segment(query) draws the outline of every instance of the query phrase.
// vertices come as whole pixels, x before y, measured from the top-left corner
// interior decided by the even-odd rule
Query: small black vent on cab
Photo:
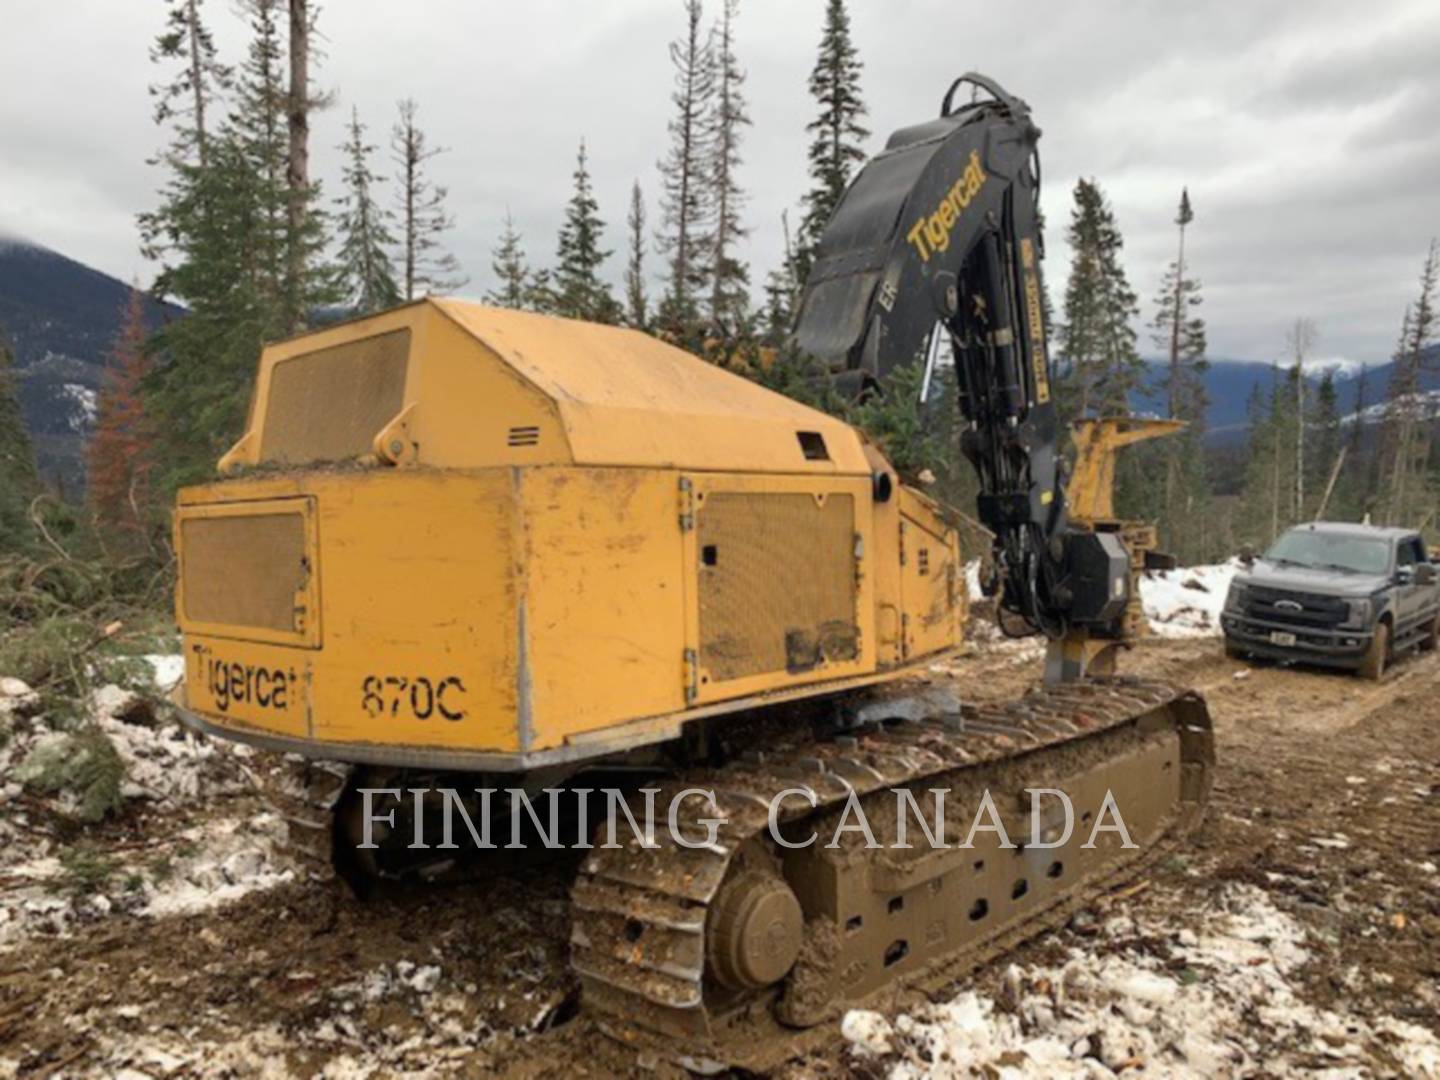
[[[513,447],[528,447],[537,445],[539,440],[539,426],[510,427],[508,435],[508,446]]]
[[[797,437],[804,456],[808,460],[814,460],[821,461],[830,459],[823,436],[819,432],[799,431]]]

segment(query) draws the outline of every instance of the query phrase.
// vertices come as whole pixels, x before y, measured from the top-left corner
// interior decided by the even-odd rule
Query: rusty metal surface
[[[1016,702],[870,728],[859,736],[775,748],[732,765],[675,780],[658,800],[683,787],[712,788],[725,820],[710,850],[686,850],[661,835],[659,849],[596,849],[584,862],[573,891],[572,964],[582,982],[585,1005],[629,1041],[659,1034],[672,1047],[740,1065],[763,1061],[762,1033],[784,1023],[810,1025],[896,981],[914,984],[942,972],[947,980],[1037,931],[1185,832],[1199,819],[1208,798],[1213,752],[1208,714],[1200,697],[1154,681],[1109,679],[1037,690]],[[969,790],[994,784],[1001,790],[1049,778],[1053,787],[1076,788],[1077,815],[1109,788],[1134,805],[1139,851],[1080,850],[1078,837],[1056,851],[923,850],[923,835],[914,850],[786,852],[785,874],[806,908],[808,947],[786,981],[765,991],[728,992],[705,969],[708,912],[741,851],[766,839],[768,801],[789,787],[813,792],[816,808],[796,797],[780,813],[782,830],[835,817],[853,789],[862,800],[892,799],[889,788],[913,788],[923,807],[928,789]],[[705,805],[692,799],[684,804],[697,834]],[[1015,817],[1014,806],[1001,805],[1002,818]]]

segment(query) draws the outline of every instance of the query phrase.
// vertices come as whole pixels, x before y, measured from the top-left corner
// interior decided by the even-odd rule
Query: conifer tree
[[[706,284],[706,260],[713,243],[710,232],[713,218],[713,207],[706,182],[705,167],[713,137],[710,123],[716,83],[713,36],[702,32],[702,6],[700,0],[684,0],[686,32],[670,44],[669,53],[675,71],[672,101],[675,110],[668,126],[671,144],[659,165],[662,181],[661,204],[661,229],[657,236],[660,251],[666,259],[666,289],[657,313],[660,323],[672,333],[687,337],[698,318],[698,304]]]
[[[573,177],[575,186],[558,239],[554,287],[557,313],[564,316],[596,322],[615,323],[620,319],[621,311],[607,284],[599,278],[600,267],[611,253],[600,248],[604,228],[592,190],[585,143],[582,138]]]
[[[1072,399],[1067,410],[1083,415],[1095,410],[1102,415],[1130,415],[1130,393],[1138,387],[1143,371],[1131,319],[1139,310],[1119,257],[1124,244],[1112,211],[1099,186],[1092,178],[1077,181],[1068,238],[1072,252],[1072,265],[1065,298],[1065,324],[1060,335],[1066,396]]]
[[[791,305],[793,293],[789,276],[784,270],[778,268],[770,271],[765,283],[765,305],[763,315],[763,340],[769,346],[778,347],[784,342],[790,331],[793,321]]]
[[[455,224],[445,205],[449,191],[430,180],[427,174],[427,163],[447,148],[430,146],[424,133],[417,124],[418,105],[411,99],[404,99],[398,105],[399,118],[392,131],[392,152],[399,174],[398,206],[401,229],[401,263],[403,294],[407,301],[426,294],[451,292],[464,285],[466,280],[455,257],[444,249],[441,239]]]
[[[1309,456],[1306,451],[1305,436],[1310,412],[1309,403],[1309,384],[1304,372],[1305,366],[1315,347],[1317,333],[1313,322],[1307,318],[1296,319],[1287,336],[1287,349],[1293,362],[1290,377],[1294,400],[1293,408],[1294,424],[1293,498],[1292,507],[1294,522],[1304,520],[1307,506],[1306,477],[1310,470]]]
[[[150,408],[163,444],[158,457],[166,466],[158,481],[165,489],[209,476],[216,458],[240,435],[257,355],[263,342],[286,332],[283,286],[287,262],[285,94],[280,64],[282,53],[277,0],[246,0],[252,36],[244,63],[236,74],[228,119],[206,135],[206,166],[171,155],[163,160],[170,171],[158,207],[140,218],[145,253],[161,265],[152,291],[184,302],[189,314],[162,327],[154,348],[160,360],[150,380]],[[192,118],[177,118],[170,136],[173,145]]]
[[[1203,418],[1205,403],[1202,375],[1207,368],[1205,322],[1197,310],[1202,302],[1199,280],[1189,277],[1185,249],[1186,227],[1195,219],[1187,189],[1183,191],[1175,223],[1178,228],[1178,253],[1165,274],[1156,302],[1156,313],[1152,326],[1154,344],[1165,351],[1168,363],[1163,385],[1168,417],[1193,423]]]
[[[392,213],[377,200],[375,188],[384,181],[371,170],[370,160],[377,147],[365,141],[366,126],[359,121],[358,110],[353,109],[347,140],[340,148],[344,156],[342,176],[343,196],[336,201],[339,209],[336,219],[339,244],[338,286],[345,303],[358,315],[387,309],[400,301],[394,266],[389,251],[395,244]]]
[[[0,552],[29,550],[33,545],[33,530],[29,522],[28,511],[30,503],[40,492],[33,448],[16,393],[13,371],[14,355],[4,331],[0,329]]]
[[[1330,516],[1336,507],[1334,492],[1330,493],[1329,503],[1325,503],[1326,487],[1343,447],[1337,387],[1334,368],[1327,368],[1322,374],[1314,393],[1314,411],[1309,423],[1314,435],[1314,445],[1310,457],[1306,487],[1313,495],[1314,512],[1306,515],[1312,518],[1323,509]]]
[[[1422,424],[1424,410],[1420,378],[1425,351],[1436,337],[1440,283],[1440,243],[1432,239],[1421,271],[1419,297],[1407,308],[1396,353],[1387,406],[1386,518],[1391,524],[1413,526],[1424,512],[1421,508],[1429,497],[1431,484],[1427,471],[1429,442]]]
[[[740,221],[746,199],[736,176],[742,161],[740,154],[743,127],[751,123],[743,93],[744,74],[735,55],[735,22],[739,0],[722,0],[722,13],[715,40],[715,63],[716,83],[709,174],[711,200],[715,208],[713,250],[710,271],[710,319],[713,327],[725,337],[734,338],[747,316],[749,270],[737,257],[737,248],[750,232]]]
[[[1274,417],[1258,382],[1252,388],[1247,401],[1247,440],[1238,527],[1239,540],[1258,548],[1266,546],[1271,538],[1271,495],[1274,473],[1272,457],[1275,449],[1275,440],[1272,431]]]
[[[287,0],[289,15],[288,45],[289,77],[284,99],[287,139],[285,193],[286,220],[283,316],[287,333],[294,334],[306,327],[311,310],[317,305],[339,301],[340,295],[333,267],[324,264],[324,253],[329,244],[328,225],[320,199],[320,187],[310,179],[309,158],[310,112],[328,106],[329,96],[314,93],[311,86],[311,69],[316,49],[318,7],[312,7],[311,0]]]
[[[264,336],[281,336],[289,330],[285,296],[288,261],[288,166],[289,140],[285,125],[288,96],[283,75],[284,48],[279,22],[282,0],[244,0],[244,9],[250,16],[252,37],[245,62],[241,65],[236,90],[236,105],[228,124],[254,175],[250,190],[256,202],[255,267],[261,292],[269,310]]]
[[[632,185],[630,206],[627,216],[627,230],[629,241],[625,279],[626,317],[630,325],[638,329],[646,329],[649,321],[648,301],[645,268],[646,224],[646,212],[643,194],[638,179]]]
[[[1201,304],[1200,283],[1189,276],[1185,250],[1186,228],[1195,219],[1187,190],[1183,190],[1175,223],[1178,234],[1177,256],[1167,270],[1156,299],[1156,313],[1151,325],[1154,345],[1166,352],[1168,363],[1161,385],[1169,418],[1187,421],[1186,430],[1165,440],[1154,452],[1163,461],[1164,479],[1159,515],[1165,549],[1188,561],[1204,557],[1193,542],[1204,531],[1196,527],[1208,512],[1208,485],[1205,473],[1204,424],[1207,402],[1202,375],[1207,368],[1205,323],[1197,310]]]
[[[153,468],[154,434],[141,393],[148,366],[143,293],[132,288],[124,317],[112,346],[105,382],[98,399],[95,426],[87,448],[88,497],[97,525],[114,537],[134,542],[143,538],[148,527],[147,512],[151,503],[150,476]]]
[[[168,82],[150,85],[149,91],[155,102],[153,117],[157,124],[173,124],[174,137],[166,155],[171,161],[190,162],[202,168],[207,167],[210,111],[231,84],[233,71],[219,62],[212,33],[201,17],[202,0],[166,0],[169,9],[164,30],[157,38],[150,55],[153,63],[178,62],[178,70]]]
[[[498,284],[486,294],[485,301],[495,306],[516,309],[523,309],[530,305],[531,297],[532,277],[523,248],[523,238],[516,227],[513,216],[507,208],[502,235],[499,242],[492,252],[492,269]]]
[[[781,266],[772,270],[767,277],[765,289],[764,336],[765,343],[775,349],[785,345],[793,327],[800,284],[796,276],[796,257],[793,249],[787,211],[781,211],[781,233],[784,245]]]
[[[806,128],[813,137],[809,150],[809,173],[814,184],[804,200],[804,211],[796,259],[796,277],[801,284],[807,279],[821,237],[855,170],[866,159],[863,144],[871,132],[861,122],[868,111],[861,97],[860,78],[863,67],[851,38],[850,19],[844,0],[827,0],[823,33],[816,62],[809,79],[809,91],[821,108],[818,116]]]

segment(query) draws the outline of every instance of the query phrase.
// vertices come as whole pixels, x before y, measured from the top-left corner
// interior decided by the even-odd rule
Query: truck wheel
[[[1430,623],[1419,645],[1420,650],[1424,652],[1430,652],[1440,648],[1440,613]]]
[[[1237,645],[1227,637],[1224,642],[1224,654],[1228,659],[1241,660],[1246,659],[1246,653]]]
[[[1362,659],[1358,672],[1362,677],[1373,680],[1378,680],[1383,676],[1388,658],[1390,631],[1389,623],[1382,622],[1377,623],[1368,649]]]

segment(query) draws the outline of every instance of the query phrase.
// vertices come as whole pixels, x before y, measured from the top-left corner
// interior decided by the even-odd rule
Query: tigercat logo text
[[[231,706],[253,704],[262,708],[284,711],[288,708],[297,677],[296,670],[241,663],[224,659],[203,648],[197,648],[204,671],[204,684],[219,712],[227,712]]]
[[[907,234],[908,241],[917,251],[923,262],[928,262],[934,252],[945,252],[950,244],[951,234],[955,225],[981,189],[987,177],[977,150],[972,150],[965,169],[961,176],[945,194],[934,211],[917,219]]]

